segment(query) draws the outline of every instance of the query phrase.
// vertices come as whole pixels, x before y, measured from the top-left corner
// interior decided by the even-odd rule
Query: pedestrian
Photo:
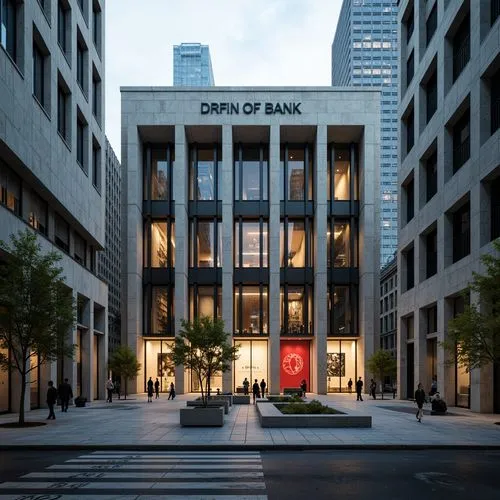
[[[248,395],[249,393],[249,387],[250,383],[247,378],[246,376],[243,382],[244,395]]]
[[[261,397],[265,398],[266,383],[264,379],[262,379],[260,383],[261,393]]]
[[[307,384],[305,379],[304,378],[301,382],[300,386],[302,393],[302,397],[306,397]]]
[[[175,387],[173,382],[170,383],[170,388],[168,400],[172,399],[173,401],[175,398]]]
[[[118,379],[114,382],[115,390],[115,391],[119,400],[120,400],[121,394],[121,388],[120,379]]]
[[[392,387],[393,400],[394,398],[395,400],[397,390],[397,386],[396,382],[393,382]]]
[[[353,383],[352,378],[349,378],[348,385],[347,383],[348,388],[348,392],[351,393],[352,393],[352,389]]]
[[[372,378],[370,382],[370,395],[374,398],[372,399],[376,400],[376,383],[373,378]]]
[[[438,392],[437,385],[437,375],[434,375],[432,379],[431,388],[429,394],[429,396],[433,396]]]
[[[155,399],[158,399],[159,397],[159,393],[160,383],[157,377],[156,380],[154,384],[155,392]]]
[[[154,384],[152,380],[152,377],[150,377],[147,383],[147,387],[148,403],[153,401],[152,400],[153,394]]]
[[[421,383],[419,383],[416,391],[415,392],[415,401],[417,405],[418,409],[416,415],[418,422],[421,422],[423,415],[423,405],[425,401],[426,395],[425,397],[425,392]]]
[[[68,378],[65,378],[63,383],[60,384],[58,390],[58,394],[61,401],[61,412],[67,412],[69,401],[73,396],[72,390],[71,386],[68,381]]]
[[[58,394],[56,389],[54,386],[53,381],[49,381],[48,384],[48,388],[47,393],[46,400],[49,410],[49,414],[47,418],[48,419],[55,419],[54,406],[56,403]]]
[[[252,387],[253,397],[253,402],[255,405],[256,401],[256,398],[260,398],[260,388],[257,380],[256,378]]]
[[[359,377],[358,381],[356,383],[356,389],[357,397],[357,401],[363,401],[362,394],[363,384],[362,377]]]
[[[106,403],[107,402],[112,403],[112,393],[114,389],[114,385],[112,381],[111,376],[106,383],[107,397]]]

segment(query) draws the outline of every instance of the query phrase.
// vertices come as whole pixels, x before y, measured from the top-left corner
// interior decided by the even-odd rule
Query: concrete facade
[[[222,231],[220,242],[221,266],[212,271],[221,287],[221,314],[228,332],[236,332],[234,307],[238,276],[245,275],[250,282],[266,288],[267,308],[260,333],[253,336],[246,330],[234,335],[235,342],[265,341],[265,376],[270,392],[279,392],[282,383],[280,379],[281,349],[284,341],[307,341],[306,350],[310,356],[309,388],[319,393],[327,392],[327,341],[340,339],[328,333],[328,292],[334,278],[341,275],[356,289],[359,305],[356,335],[342,337],[356,344],[357,365],[351,376],[365,376],[364,360],[372,354],[378,327],[379,209],[378,193],[379,171],[379,92],[338,88],[228,88],[194,89],[139,87],[124,87],[122,91],[122,159],[124,183],[123,223],[123,253],[126,257],[123,282],[122,341],[133,348],[143,366],[134,389],[143,392],[147,378],[156,376],[156,359],[162,359],[162,352],[149,359],[148,342],[172,341],[173,335],[179,331],[181,319],[191,316],[193,280],[200,272],[191,268],[190,224],[195,217],[203,218],[203,211],[210,203]],[[293,210],[309,211],[312,237],[312,265],[308,272],[312,307],[309,313],[309,336],[280,334],[280,312],[284,270],[280,265],[280,222],[293,214]],[[236,246],[242,244],[233,237],[237,225],[250,217],[242,215],[241,201],[235,201],[237,150],[239,144],[265,144],[268,168],[265,181],[269,186],[269,195],[264,202],[248,202],[264,208],[256,218],[269,229],[260,234],[260,258],[267,262],[252,269],[238,269],[235,264]],[[341,206],[356,213],[351,227],[359,233],[354,253],[359,253],[357,268],[333,270],[327,267],[327,236],[330,208]],[[355,144],[359,194],[356,201],[332,202],[327,197],[329,147],[331,143]],[[302,202],[288,202],[281,197],[284,144],[307,144],[311,157],[311,189],[314,195]],[[214,144],[219,159],[216,204],[212,201],[193,201],[189,188],[193,149],[201,144]],[[167,219],[175,216],[175,265],[170,269],[145,269],[144,264],[148,259],[144,229],[154,217]],[[143,180],[150,163],[145,153],[152,144],[164,144],[164,161],[175,156],[172,166],[172,199],[153,202],[145,200]],[[165,336],[147,329],[151,307],[143,305],[145,283],[163,283],[174,283],[173,304],[175,322]],[[193,390],[190,374],[181,367],[175,367],[176,390],[181,393]],[[230,371],[216,385],[223,391],[235,391],[242,381]],[[262,249],[263,238],[267,238],[267,248]],[[300,270],[288,268],[288,274]],[[276,112],[278,102],[282,112]],[[290,107],[284,112],[284,102]]]
[[[90,400],[104,396],[104,384],[107,374],[107,285],[97,277],[96,251],[103,249],[104,239],[104,148],[103,82],[104,78],[104,2],[97,0],[83,2],[83,8],[74,0],[64,2],[63,12],[58,16],[57,2],[9,2],[9,15],[16,28],[8,27],[0,45],[0,176],[2,187],[0,210],[0,239],[8,241],[9,235],[29,227],[36,231],[43,251],[56,250],[61,251],[63,274],[78,306],[78,323],[68,339],[77,346],[75,360],[61,360],[41,368],[39,377],[31,373],[31,407],[44,405],[48,379],[56,384],[68,377],[76,397],[79,393]],[[2,390],[0,410],[16,411],[19,403],[19,383],[15,374],[2,373]],[[30,408],[30,390],[27,390],[26,408]],[[6,385],[11,387],[10,397],[3,392]]]
[[[491,241],[498,236],[496,209],[498,205],[498,177],[500,173],[500,131],[493,126],[498,107],[494,82],[500,65],[500,20],[492,18],[492,2],[404,0],[400,2],[398,22],[400,39],[400,136],[399,203],[400,225],[398,263],[399,276],[398,325],[398,393],[410,398],[419,380],[429,392],[433,374],[437,376],[438,389],[449,405],[467,406],[477,412],[493,412],[495,400],[493,368],[489,366],[467,373],[464,367],[446,363],[451,358],[438,344],[446,338],[448,321],[464,307],[461,293],[471,280],[473,271],[481,272],[480,255],[492,251]]]

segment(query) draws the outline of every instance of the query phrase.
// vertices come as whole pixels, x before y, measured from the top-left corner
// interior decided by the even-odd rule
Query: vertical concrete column
[[[72,388],[75,397],[79,396],[76,391],[77,383],[77,357],[79,354],[75,350],[73,354],[73,359],[67,358],[64,360],[64,364],[63,377],[67,378]],[[72,344],[76,346],[77,342],[77,325],[76,322],[74,326],[69,333],[69,340]],[[76,290],[72,290],[73,301],[75,306],[75,308],[77,304],[78,294]]]
[[[399,399],[404,399],[409,396],[406,394],[407,382],[407,331],[406,322],[402,317],[398,316],[397,335],[397,394]],[[401,253],[398,252],[398,269],[402,269],[399,264],[401,260]],[[398,278],[398,293],[399,295],[401,280],[400,275]],[[398,303],[400,303],[399,296],[398,298]]]
[[[453,360],[453,355],[446,351],[442,348],[438,348],[437,356],[438,356],[437,362],[438,390],[449,406],[456,404],[455,403],[456,398],[455,385],[456,376],[455,365],[449,362]],[[447,337],[448,327],[448,322],[453,316],[453,308],[452,301],[448,299],[440,299],[438,302],[438,341],[443,340]]]
[[[425,309],[419,309],[418,306],[415,310],[414,319],[414,346],[415,388],[420,381],[423,384],[424,390],[428,391],[429,389],[433,374],[427,374],[427,343],[426,339],[427,329],[427,320],[426,316],[427,312]]]
[[[107,308],[103,308],[100,312],[104,321],[102,322],[103,334],[99,336],[99,368],[98,366],[99,374],[99,378],[98,393],[96,397],[99,399],[105,399],[105,380],[107,380],[109,376],[108,365],[108,329],[107,312]]]
[[[268,386],[269,393],[279,393],[280,389],[280,265],[279,261],[280,241],[280,188],[279,184],[280,172],[280,130],[279,125],[271,125],[270,130],[269,161],[270,170],[269,193],[269,275],[269,343],[268,358],[269,374]]]
[[[88,328],[87,329],[82,336],[82,396],[91,402],[94,398],[94,382],[93,365],[94,361],[93,342],[94,333],[93,328],[94,315],[93,311],[94,305],[93,301],[89,299],[86,303],[84,309],[83,321]]]
[[[319,125],[317,128],[315,150],[315,162],[316,174],[314,180],[315,203],[314,234],[315,243],[314,248],[314,337],[312,358],[313,360],[313,377],[311,381],[312,390],[319,394],[326,394],[327,390],[327,270],[327,138],[327,125]]]
[[[222,130],[222,171],[218,174],[222,176],[222,270],[222,314],[225,325],[225,331],[231,334],[231,342],[234,330],[233,319],[233,240],[233,148],[232,128],[231,125],[223,125]],[[233,367],[231,364],[231,369],[223,374],[223,391],[228,392],[233,390]]]
[[[188,188],[189,168],[189,156],[184,125],[175,125],[175,159],[173,169],[173,179],[174,183],[176,236],[175,259],[175,295],[174,299],[175,317],[175,329],[176,335],[181,328],[181,319],[188,319],[188,273],[189,251]],[[188,378],[183,366],[175,366],[175,383],[177,392],[182,394],[189,390],[188,385]]]

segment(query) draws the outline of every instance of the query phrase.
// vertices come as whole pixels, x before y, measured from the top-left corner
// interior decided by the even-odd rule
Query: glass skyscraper
[[[183,43],[174,47],[173,57],[174,67],[174,86],[186,86],[203,87],[215,85],[209,49],[208,45],[202,45],[198,43]]]
[[[380,250],[381,266],[389,261],[397,249],[397,222],[398,218],[397,197],[398,155],[397,144],[398,116],[397,112],[398,102],[398,87],[397,0],[344,0],[332,46],[332,86],[364,86],[381,88],[381,133],[380,178],[381,216]]]

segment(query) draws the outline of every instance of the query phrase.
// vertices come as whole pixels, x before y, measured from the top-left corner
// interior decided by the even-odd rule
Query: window
[[[437,273],[437,229],[435,229],[428,234],[427,234],[425,238],[426,248],[426,278],[429,278]]]
[[[74,232],[74,249],[73,256],[76,261],[82,265],[86,267],[86,243],[85,239],[81,237],[78,233]]]
[[[428,46],[433,37],[434,34],[437,28],[437,1],[436,1],[426,21],[426,45]]]
[[[235,287],[234,296],[234,330],[237,335],[255,335],[268,333],[268,291],[267,286],[246,286],[240,285]]]
[[[312,259],[311,236],[311,226],[309,220],[305,220],[296,221],[287,219],[281,222],[280,227],[280,267],[301,268],[310,267]]]
[[[87,127],[86,125],[80,116],[77,116],[77,161],[86,174],[87,173],[86,154],[85,148],[86,146],[86,136],[85,138]]]
[[[77,81],[81,89],[85,96],[87,95],[87,70],[88,50],[86,46],[82,35],[78,29],[77,44]]]
[[[413,5],[405,23],[406,25],[407,36],[406,38],[408,44],[412,36],[414,29],[414,12]]]
[[[427,328],[426,329],[426,333],[429,334],[436,333],[437,331],[437,306],[433,306],[426,309],[426,324]]]
[[[500,177],[496,177],[491,184],[490,188],[491,204],[491,240],[495,240],[495,239],[500,237]]]
[[[0,203],[15,214],[19,216],[21,215],[21,180],[7,165],[0,160]]]
[[[195,218],[190,223],[190,267],[199,268],[207,268],[222,267],[222,224],[220,221],[199,219]]]
[[[45,72],[46,56],[42,51],[36,43],[33,43],[33,94],[41,105],[42,107],[46,108],[48,103],[46,103],[46,94],[47,92],[45,78]]]
[[[454,36],[453,41],[453,82],[455,82],[467,64],[470,58],[470,15],[468,14],[462,22]]]
[[[190,152],[190,181],[189,185],[190,195],[190,200],[204,201],[221,200],[222,154],[222,149],[218,146],[192,146]]]
[[[17,4],[16,0],[2,0],[0,3],[0,43],[14,61],[17,62]]]
[[[69,231],[69,224],[60,216],[56,212],[55,217],[55,242],[58,247],[67,252],[69,252],[69,244],[70,240]]]
[[[491,136],[500,128],[500,69],[491,77]]]
[[[234,192],[236,201],[256,201],[268,199],[268,151],[267,147],[259,146],[249,146],[240,144],[235,146],[234,171]]]
[[[432,75],[427,82],[426,87],[426,121],[428,124],[430,120],[435,113],[437,108],[437,71]]]
[[[313,188],[312,177],[312,165],[311,152],[308,145],[301,147],[293,148],[286,145],[281,147],[280,180],[280,199],[283,200],[293,201],[312,200],[312,192]]]
[[[351,182],[354,184],[353,189],[354,200],[358,198],[357,193],[357,188],[351,166],[351,156],[353,159],[356,152],[355,145],[351,145],[351,149],[346,145],[338,145],[332,144],[329,151],[327,168],[328,176],[327,182],[328,184],[328,200],[345,201],[349,200],[351,196]]]
[[[409,87],[414,75],[414,52],[413,50],[408,58],[406,65],[406,75],[407,77],[406,82],[406,86]]]
[[[29,223],[33,228],[46,235],[47,231],[48,207],[46,202],[32,190],[30,198],[30,202]]]
[[[409,223],[413,219],[414,215],[414,205],[415,201],[414,190],[414,182],[413,178],[403,187],[405,192],[406,198],[406,223]]]
[[[412,247],[404,252],[405,261],[406,267],[406,290],[411,290],[414,286],[414,248]]]
[[[496,21],[496,20],[500,15],[500,0],[490,0],[491,4],[491,11],[490,15],[491,27]]]
[[[57,32],[59,45],[65,55],[68,56],[70,51],[69,50],[69,42],[70,10],[69,6],[67,2],[62,0],[58,0],[58,7]]]
[[[100,192],[101,186],[101,159],[102,151],[100,146],[95,137],[93,137],[92,148],[92,182],[94,187]]]
[[[437,192],[437,151],[434,151],[431,155],[425,162],[426,188],[426,200],[428,203]]]
[[[150,312],[149,321],[150,325],[145,325],[146,332],[155,335],[173,335],[174,331],[174,288],[171,286],[154,286],[150,289],[146,289],[145,303],[149,298],[150,302],[143,310]],[[151,293],[150,297],[147,296]]]
[[[329,220],[329,226],[327,230],[327,266],[336,268],[357,267],[356,249],[357,245],[357,239],[355,234],[351,234],[351,226],[349,222],[340,220],[336,218]],[[353,241],[351,250],[351,238]]]
[[[58,123],[58,131],[64,140],[69,144],[70,140],[70,128],[69,124],[70,102],[70,95],[65,86],[64,87],[61,81],[58,86],[58,99],[57,103],[58,107],[57,109]]]
[[[94,65],[93,67],[92,78],[92,111],[93,115],[98,123],[99,125],[101,122],[101,114],[102,106],[101,99],[102,101],[101,94],[101,90],[102,86],[101,83],[101,79]]]
[[[453,213],[452,217],[453,231],[453,261],[454,263],[467,256],[470,252],[470,204],[468,201],[465,205]]]
[[[328,308],[327,329],[328,335],[332,336],[351,335],[357,335],[356,316],[357,318],[357,293],[354,287],[352,297],[349,286],[333,286],[328,292]]]
[[[150,266],[153,268],[164,268],[175,267],[175,223],[171,221],[154,221],[150,222],[151,234],[149,239],[150,243]],[[145,262],[146,267],[149,265]]]
[[[235,237],[234,241],[235,253],[234,267],[255,268],[268,267],[268,223],[262,220],[256,221],[247,221],[241,219],[235,223]]]
[[[312,292],[312,287],[308,286],[295,286],[285,285],[281,287],[280,297],[281,323],[280,331],[282,335],[309,335],[313,333]]]
[[[222,286],[201,286],[195,285],[190,288],[190,304],[189,315],[191,321],[195,319],[205,317],[222,319]]]
[[[456,173],[465,163],[470,157],[470,109],[467,110],[454,126],[453,129],[453,173]]]
[[[99,55],[101,54],[101,36],[102,38],[101,29],[101,9],[97,0],[93,0],[92,11],[92,32],[93,42],[96,49]]]
[[[415,130],[414,123],[414,110],[412,109],[410,113],[408,115],[406,119],[406,150],[407,154],[410,152],[413,147],[414,143]]]

